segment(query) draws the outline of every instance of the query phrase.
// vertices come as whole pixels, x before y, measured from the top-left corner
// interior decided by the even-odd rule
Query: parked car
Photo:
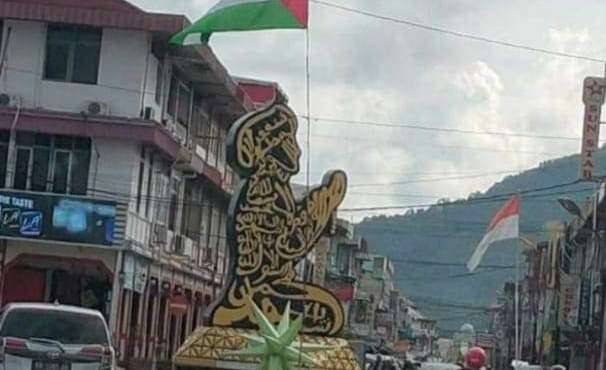
[[[103,316],[98,311],[58,304],[16,303],[5,306],[0,312],[0,370],[115,370],[115,352],[111,344],[108,326]]]

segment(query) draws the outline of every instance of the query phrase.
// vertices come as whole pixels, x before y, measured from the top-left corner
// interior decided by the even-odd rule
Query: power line
[[[347,208],[338,210],[341,212],[355,212],[370,211],[393,210],[406,209],[425,208],[433,206],[467,205],[471,203],[478,203],[488,201],[503,200],[500,198],[511,196],[543,191],[565,187],[578,184],[580,180],[575,180],[571,182],[564,183],[532,189],[526,189],[518,192],[504,193],[502,194],[484,197],[473,198],[466,200],[460,200],[435,204],[436,203],[428,204],[404,205],[373,207]]]
[[[515,170],[513,171],[502,171],[472,175],[463,176],[447,177],[434,178],[424,179],[410,180],[398,181],[382,183],[374,183],[352,184],[348,185],[348,188],[381,186],[400,185],[410,184],[414,183],[435,182],[468,179],[486,177],[503,174],[508,174],[519,173],[523,170]]]
[[[448,149],[479,151],[492,152],[515,153],[542,156],[561,156],[562,153],[549,152],[522,150],[518,150],[488,147],[463,146],[457,145],[444,145],[433,142],[420,142],[416,140],[412,142],[406,142],[406,146],[415,146],[427,148],[432,147]],[[316,138],[330,140],[338,140],[339,142],[348,141],[369,142],[387,144],[389,143],[394,144],[401,145],[403,141],[389,140],[378,140],[375,138],[347,137],[332,135],[313,134],[312,136]]]
[[[404,129],[418,130],[436,132],[457,133],[462,134],[485,135],[508,137],[513,137],[530,138],[550,140],[561,140],[578,141],[582,139],[579,137],[575,137],[539,134],[515,132],[487,131],[481,131],[453,128],[429,126],[414,124],[390,122],[342,119],[337,118],[319,117],[314,116],[310,119],[317,121],[328,123],[341,124],[350,124],[377,127],[397,128]],[[302,118],[306,118],[305,116],[301,116]]]
[[[417,28],[444,34],[456,37],[513,48],[560,57],[568,58],[600,63],[606,63],[606,59],[602,59],[583,55],[557,51],[543,48],[537,47],[501,40],[486,37],[430,25],[417,22],[405,19],[388,16],[370,12],[365,10],[357,9],[321,0],[309,0],[312,2],[324,6],[342,10],[348,12],[366,16],[382,20]]]
[[[441,262],[422,260],[408,259],[392,259],[388,259],[392,262],[410,264],[427,265],[444,266],[448,266],[465,267],[466,265],[465,263],[461,263]],[[479,267],[486,269],[486,268],[497,269],[512,269],[517,267],[514,265],[483,265]]]

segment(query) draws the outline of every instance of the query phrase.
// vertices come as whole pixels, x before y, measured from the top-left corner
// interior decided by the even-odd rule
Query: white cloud
[[[553,56],[463,39],[382,21],[311,3],[312,114],[317,116],[485,131],[533,132],[539,134],[579,136],[581,129],[581,82],[586,75],[602,75],[604,68],[601,64]],[[569,154],[578,150],[579,142],[485,135],[462,134],[314,122],[312,142],[312,180],[318,181],[323,171],[337,166],[347,170],[352,183],[385,183],[530,168],[555,155],[541,152]],[[599,57],[606,56],[603,3],[598,0],[584,1],[583,6],[564,0],[495,3],[466,0],[444,2],[332,0],[340,4],[462,31],[559,51]],[[293,108],[302,115],[305,110],[304,32],[299,31],[269,31],[213,35],[211,42],[214,51],[233,74],[278,81],[290,97]],[[427,199],[407,198],[401,194],[441,195],[452,198],[463,197],[472,191],[484,190],[504,175],[495,175],[452,181],[421,182],[353,190],[349,193],[379,193],[383,195],[349,194],[347,206],[409,204],[426,203]],[[216,0],[137,0],[137,4],[147,9],[185,13],[193,20],[201,16]]]

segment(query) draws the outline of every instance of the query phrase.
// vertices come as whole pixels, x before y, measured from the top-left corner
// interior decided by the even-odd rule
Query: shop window
[[[45,69],[44,78],[51,80],[80,83],[93,84],[97,84],[99,66],[102,34],[102,30],[98,28],[82,27],[66,25],[49,25],[47,32]]]
[[[7,171],[8,151],[10,135],[9,131],[0,130],[0,188],[5,187],[5,183],[6,179]],[[1,25],[0,28],[1,30]]]

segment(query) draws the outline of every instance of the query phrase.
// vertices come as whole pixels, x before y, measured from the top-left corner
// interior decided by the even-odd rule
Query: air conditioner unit
[[[100,102],[96,101],[90,101],[86,103],[86,108],[85,113],[92,115],[110,115],[111,112],[109,107],[107,103]]]
[[[13,95],[6,93],[0,93],[0,107],[16,107],[20,105],[21,103],[21,97],[17,95]]]
[[[155,223],[153,227],[153,233],[152,244],[157,245],[166,245],[167,239],[167,230],[166,226],[167,225]]]

